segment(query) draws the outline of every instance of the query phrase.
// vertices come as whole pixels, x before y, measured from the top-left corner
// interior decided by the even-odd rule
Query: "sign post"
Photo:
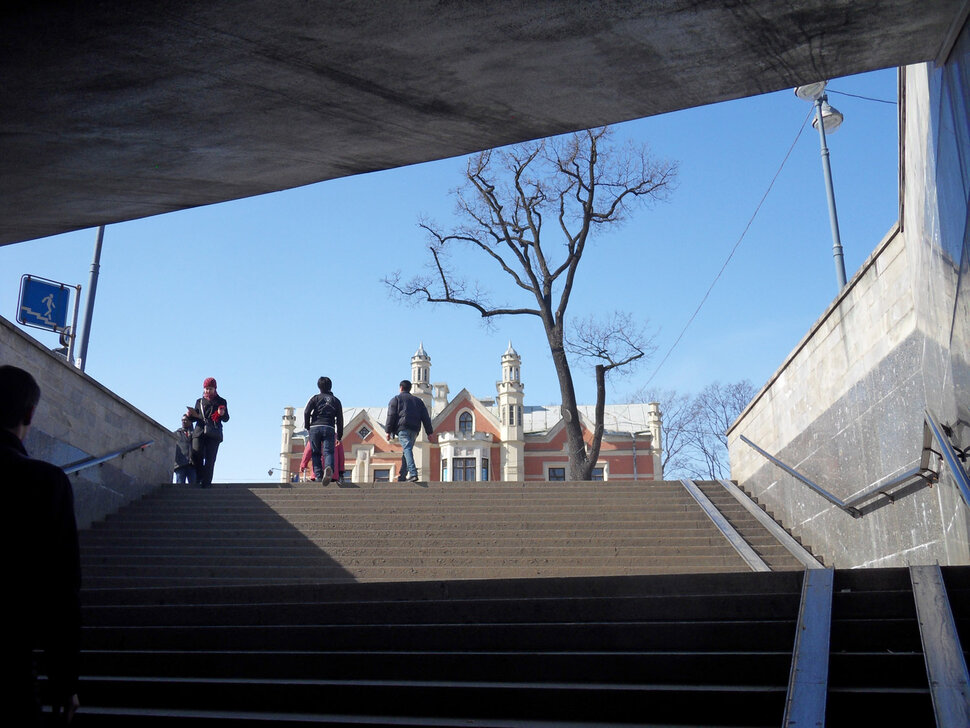
[[[54,281],[26,274],[21,279],[20,297],[18,303],[17,321],[26,326],[43,329],[61,334],[62,339],[67,338],[67,358],[71,362],[78,314],[78,304],[81,286],[70,286]],[[70,290],[75,289],[73,323],[72,327],[67,325],[68,310],[70,301]]]

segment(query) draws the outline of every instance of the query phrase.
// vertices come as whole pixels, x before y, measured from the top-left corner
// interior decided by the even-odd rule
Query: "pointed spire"
[[[424,349],[423,345],[423,341],[421,341],[418,349],[413,356],[413,358],[417,357],[424,358],[430,358]]]
[[[506,351],[503,356],[513,356],[518,358],[519,356],[512,346],[511,341],[509,339],[508,347]]]

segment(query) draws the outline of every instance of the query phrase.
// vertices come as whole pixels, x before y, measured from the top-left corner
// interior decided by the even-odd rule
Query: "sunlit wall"
[[[900,228],[890,232],[728,432],[733,476],[832,567],[890,566],[917,563],[970,563],[970,511],[945,467],[933,487],[903,494],[892,503],[886,498],[869,501],[881,505],[859,519],[852,517],[762,457],[739,439],[745,436],[844,502],[920,462],[923,451],[923,411],[927,408],[952,431],[956,448],[970,448],[970,230],[970,31],[965,27],[944,66],[913,65],[901,71],[900,120]]]

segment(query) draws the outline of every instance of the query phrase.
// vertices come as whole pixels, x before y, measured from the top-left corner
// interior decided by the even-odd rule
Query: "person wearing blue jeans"
[[[318,425],[309,427],[309,436],[311,447],[311,461],[315,479],[323,485],[328,485],[333,475],[335,429],[327,425]]]
[[[407,481],[418,482],[418,475],[413,456],[413,447],[423,425],[427,434],[431,435],[433,430],[430,416],[424,403],[421,399],[410,394],[411,384],[410,380],[402,380],[399,385],[400,393],[390,400],[384,427],[389,437],[397,436],[403,451],[402,455],[408,472]]]
[[[332,393],[332,380],[328,377],[320,377],[317,382],[319,393],[311,397],[306,406],[304,414],[304,428],[308,430],[311,449],[311,461],[315,479],[324,486],[328,485],[333,475],[334,459],[334,440],[343,438],[343,413],[341,401]]]
[[[176,438],[176,446],[174,475],[176,484],[195,484],[197,476],[192,454],[193,440],[193,424],[188,415],[183,415],[180,429],[173,431]]]

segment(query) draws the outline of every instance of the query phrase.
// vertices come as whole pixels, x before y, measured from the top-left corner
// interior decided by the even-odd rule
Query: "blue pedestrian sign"
[[[40,328],[56,332],[62,331],[66,328],[71,288],[61,283],[24,274],[22,280],[17,320],[24,325]]]

